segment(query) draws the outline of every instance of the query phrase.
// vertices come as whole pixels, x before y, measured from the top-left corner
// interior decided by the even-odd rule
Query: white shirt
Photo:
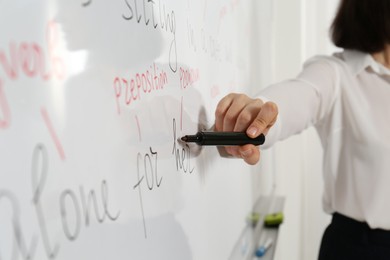
[[[325,211],[329,213],[337,212],[360,221],[366,221],[371,228],[380,228],[390,230],[390,70],[374,60],[371,55],[355,51],[348,50],[331,56],[317,56],[306,62],[301,73],[294,79],[270,86],[260,93],[261,97],[273,101],[278,105],[279,113],[277,122],[267,135],[266,147],[278,141],[300,132],[309,126],[314,125],[319,134],[324,151],[324,178],[325,186],[323,198],[323,206]]]

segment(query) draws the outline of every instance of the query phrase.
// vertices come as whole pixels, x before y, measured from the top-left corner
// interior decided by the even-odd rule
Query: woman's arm
[[[215,127],[217,131],[245,131],[250,137],[256,137],[262,133],[267,135],[265,147],[269,147],[277,141],[298,133],[310,126],[317,123],[329,112],[337,94],[337,88],[339,80],[336,67],[336,63],[332,62],[330,58],[314,58],[305,63],[304,68],[300,74],[295,79],[278,83],[267,88],[259,93],[259,98],[252,98],[242,94],[229,94],[222,99],[217,106],[215,114],[216,118]],[[226,147],[226,151],[230,154],[234,156],[243,158],[248,164],[254,164],[258,162],[260,157],[260,152],[257,146],[249,145],[245,145],[240,147]]]

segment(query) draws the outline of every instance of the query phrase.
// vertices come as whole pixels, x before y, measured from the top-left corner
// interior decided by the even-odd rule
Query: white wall
[[[276,193],[287,197],[284,210],[285,216],[285,221],[281,228],[275,259],[304,260],[311,260],[317,258],[321,238],[323,231],[330,220],[330,216],[326,215],[322,209],[322,193],[323,189],[322,170],[322,151],[318,136],[314,129],[310,128],[301,134],[279,143],[270,151],[265,152],[274,154],[274,172],[277,182]],[[274,29],[273,40],[274,44],[273,55],[274,59],[273,78],[275,82],[296,76],[301,69],[304,61],[316,54],[330,54],[336,50],[329,41],[328,29],[338,0],[275,0],[273,9]]]

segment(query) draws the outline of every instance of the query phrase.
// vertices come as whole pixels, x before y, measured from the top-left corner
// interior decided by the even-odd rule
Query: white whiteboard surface
[[[228,0],[221,1],[135,0],[63,0],[59,1],[27,0],[0,0],[0,259],[68,259],[227,259],[245,225],[245,218],[253,206],[253,167],[247,166],[240,160],[221,158],[215,147],[202,148],[182,144],[176,140],[183,135],[213,127],[215,105],[228,92],[254,93],[254,86],[266,80],[269,69],[260,64],[269,62],[267,55],[269,27],[270,1]],[[259,61],[260,52],[264,61]]]

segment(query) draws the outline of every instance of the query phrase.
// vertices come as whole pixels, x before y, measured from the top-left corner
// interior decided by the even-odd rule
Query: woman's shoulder
[[[343,67],[347,65],[345,59],[344,52],[336,52],[338,53],[334,53],[331,55],[316,55],[310,58],[304,63],[304,67],[311,65],[318,64],[323,64],[334,67],[338,67],[342,66]]]
[[[355,74],[357,74],[366,68],[370,59],[369,54],[358,51],[352,50],[344,50],[342,51],[333,53],[332,55],[317,55],[309,59],[305,62],[304,67],[309,66],[313,66],[313,64],[323,64],[323,66],[330,66],[334,70],[344,72],[349,72]]]
[[[347,67],[344,60],[342,55],[336,54],[331,55],[317,55],[312,57],[305,61],[303,65],[302,72],[300,73],[300,77],[307,77],[305,76],[320,78],[339,78],[341,74],[343,74]]]

